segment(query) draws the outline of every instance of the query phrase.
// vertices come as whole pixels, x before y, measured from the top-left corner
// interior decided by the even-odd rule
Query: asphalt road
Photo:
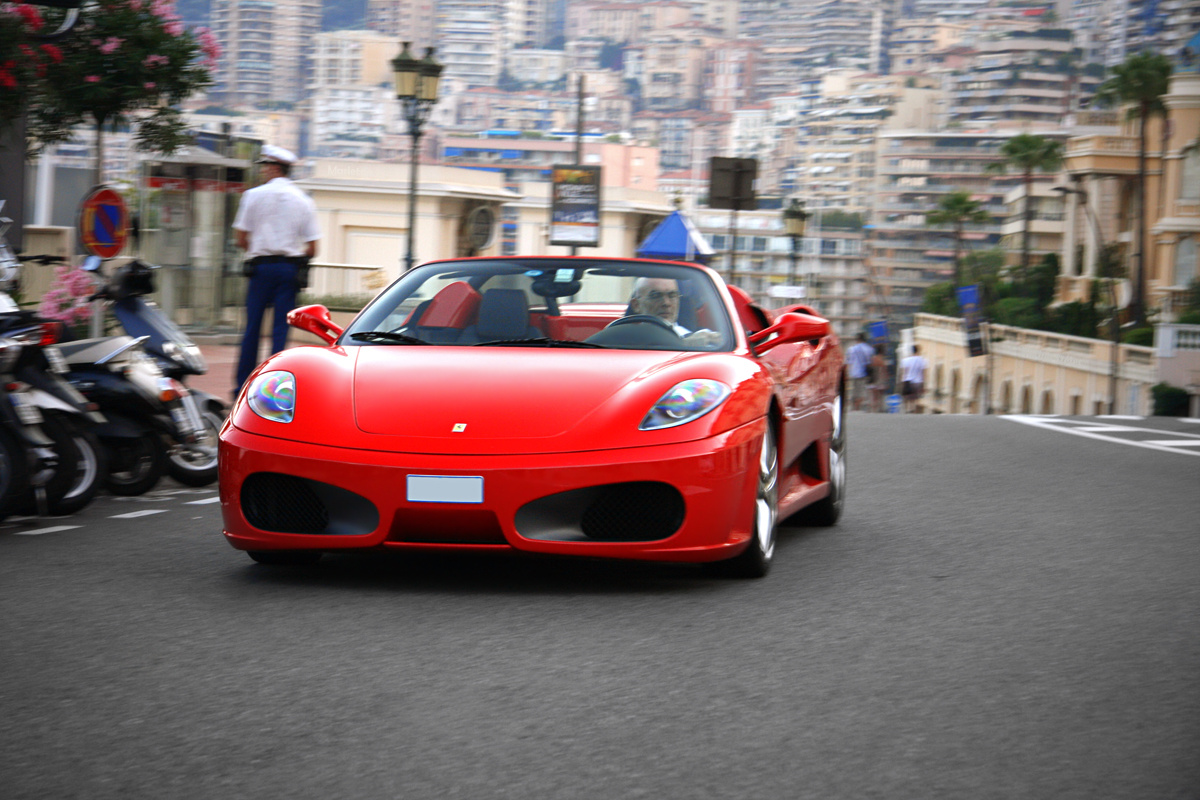
[[[0,528],[0,798],[822,798],[1081,798],[1200,798],[1200,454],[1200,426],[1171,422],[853,415],[848,511],[837,529],[786,529],[772,574],[761,582],[712,579],[692,567],[492,557],[328,557],[315,568],[258,567],[222,542],[214,491],[173,487],[139,499],[100,498],[76,518],[11,522]]]

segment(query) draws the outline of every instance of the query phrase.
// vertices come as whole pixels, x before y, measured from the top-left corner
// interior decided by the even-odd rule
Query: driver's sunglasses
[[[664,299],[671,300],[677,300],[680,295],[680,291],[661,291],[654,290],[647,292],[646,296],[649,300],[657,302]]]

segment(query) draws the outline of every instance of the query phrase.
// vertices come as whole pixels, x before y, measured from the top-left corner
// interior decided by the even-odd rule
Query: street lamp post
[[[1119,362],[1120,328],[1115,280],[1112,276],[1108,276],[1112,307],[1110,324],[1111,348],[1108,413],[1112,415],[1116,413],[1116,404]],[[1080,204],[1084,209],[1092,229],[1097,249],[1103,251],[1103,241],[1098,219],[1093,209],[1087,202],[1087,193],[1081,189],[1064,186],[1054,186],[1053,190],[1064,196],[1070,194],[1078,196]]]
[[[783,210],[782,214],[785,231],[790,238],[790,260],[788,278],[788,285],[792,287],[794,283],[801,241],[804,236],[807,220],[810,215],[804,208],[803,202],[793,198],[788,206]]]
[[[412,141],[410,168],[408,239],[405,260],[405,271],[411,270],[414,265],[415,219],[416,193],[419,155],[419,144],[423,126],[433,106],[437,101],[440,76],[444,66],[433,59],[434,47],[426,48],[424,59],[417,60],[410,52],[410,42],[404,42],[401,51],[391,62],[394,75],[396,96],[401,102],[403,115],[408,125],[408,132]]]

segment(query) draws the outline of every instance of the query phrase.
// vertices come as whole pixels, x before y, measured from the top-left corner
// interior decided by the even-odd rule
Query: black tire
[[[109,472],[104,485],[113,494],[123,496],[137,496],[145,493],[157,485],[166,468],[167,456],[166,449],[158,434],[152,431],[144,431],[141,436],[133,438],[119,437],[107,438],[105,442],[109,457]]]
[[[166,467],[167,473],[178,482],[187,486],[198,487],[210,485],[217,480],[218,474],[217,448],[219,431],[224,421],[219,415],[205,408],[200,414],[206,428],[202,435],[204,441],[197,443],[209,452],[203,453],[176,446],[169,451]]]
[[[53,442],[52,446],[59,459],[54,474],[45,486],[47,513],[54,516],[64,516],[78,512],[90,503],[102,485],[108,473],[107,453],[95,434],[72,416],[47,410],[41,425],[42,430]],[[31,491],[27,491],[27,513],[37,513],[37,503]]]
[[[829,527],[837,524],[844,508],[846,488],[846,453],[847,449],[846,410],[844,399],[844,391],[840,391],[834,402],[834,428],[832,432],[826,466],[826,474],[830,483],[830,493],[824,498],[801,510],[787,520],[785,524],[792,524],[815,527]]]
[[[747,547],[736,557],[710,565],[713,571],[724,577],[747,578],[762,578],[768,573],[773,559],[777,538],[778,518],[779,460],[776,437],[772,426],[769,422],[763,438],[758,465],[758,478],[753,511],[753,534]]]
[[[302,551],[247,551],[247,555],[253,560],[260,564],[274,566],[302,566],[316,564],[324,554],[320,551]]]
[[[8,431],[0,427],[0,521],[15,513],[17,506],[23,502],[28,492],[29,471],[24,449]],[[8,402],[6,397],[3,402]]]

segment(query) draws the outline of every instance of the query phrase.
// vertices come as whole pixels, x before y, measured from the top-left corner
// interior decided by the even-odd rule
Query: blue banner
[[[969,285],[957,288],[957,298],[963,316],[969,356],[973,357],[986,354],[986,343],[982,335],[980,324],[979,293],[978,285]]]
[[[888,339],[888,323],[885,321],[873,321],[868,324],[868,337],[875,343],[884,342]]]

